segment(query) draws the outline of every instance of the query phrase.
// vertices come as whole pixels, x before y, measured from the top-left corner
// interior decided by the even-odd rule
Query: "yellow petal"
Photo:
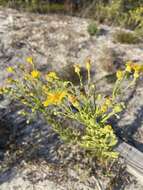
[[[14,71],[13,67],[8,67],[7,70],[7,72],[11,73],[15,72]]]
[[[39,78],[40,76],[40,72],[36,70],[34,70],[31,72],[31,76],[34,78]]]

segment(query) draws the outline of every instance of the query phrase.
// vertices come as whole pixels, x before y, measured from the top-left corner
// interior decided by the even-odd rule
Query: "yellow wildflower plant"
[[[40,77],[40,72],[38,70],[34,70],[31,72],[31,76],[36,79]]]
[[[45,75],[38,71],[34,65],[34,69],[30,72],[25,69],[15,72],[15,75],[11,79],[10,83],[6,83],[6,87],[0,89],[0,93],[6,94],[10,99],[18,101],[24,105],[24,109],[28,110],[28,120],[31,116],[33,119],[36,113],[40,113],[45,119],[53,128],[60,137],[66,139],[66,142],[73,144],[78,144],[82,148],[88,151],[88,153],[99,160],[99,158],[109,160],[117,158],[117,154],[114,150],[114,147],[117,143],[117,138],[111,125],[110,124],[110,120],[113,116],[118,118],[120,113],[125,107],[123,103],[121,103],[128,86],[131,88],[143,72],[143,66],[131,62],[127,62],[125,70],[118,70],[116,74],[117,79],[110,95],[107,95],[99,91],[97,92],[93,81],[93,84],[90,79],[91,63],[90,59],[86,61],[85,67],[88,73],[88,81],[84,83],[81,74],[81,69],[79,65],[74,65],[74,70],[80,80],[80,85],[76,85],[70,81],[60,79],[55,72],[51,72]],[[70,125],[63,129],[63,121],[67,120],[76,122],[82,126],[84,131],[77,131],[76,125],[72,124],[72,130]],[[33,60],[29,58],[26,62],[33,63]],[[12,72],[14,71],[8,68],[8,72]],[[127,85],[123,85],[124,79]]]

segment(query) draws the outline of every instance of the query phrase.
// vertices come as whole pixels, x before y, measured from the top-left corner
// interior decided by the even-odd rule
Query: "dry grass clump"
[[[140,42],[140,38],[139,35],[135,34],[137,33],[122,31],[123,30],[118,30],[115,34],[114,32],[113,39],[114,37],[114,42],[119,43],[117,42],[124,44],[136,44]]]

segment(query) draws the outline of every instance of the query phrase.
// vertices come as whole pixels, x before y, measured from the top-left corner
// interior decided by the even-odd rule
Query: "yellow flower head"
[[[74,66],[75,74],[76,72],[79,76],[80,74],[80,65],[76,64]]]
[[[8,67],[7,70],[7,72],[12,73],[14,72],[14,68],[12,67]]]
[[[60,104],[63,99],[63,97],[64,99],[67,94],[67,92],[65,91],[60,91],[58,92],[54,92],[48,93],[47,99],[43,102],[43,105],[46,107],[50,105],[56,105]]]
[[[33,58],[31,57],[27,57],[26,62],[27,60],[27,63],[33,64]]]
[[[57,74],[55,72],[51,72],[47,74],[46,77],[47,82],[48,81],[52,79],[53,80],[57,80],[58,78]]]
[[[116,74],[116,76],[118,80],[122,80],[124,75],[124,72],[120,70],[118,70]]]
[[[40,72],[36,70],[34,70],[31,72],[31,76],[34,78],[39,78],[40,76]]]

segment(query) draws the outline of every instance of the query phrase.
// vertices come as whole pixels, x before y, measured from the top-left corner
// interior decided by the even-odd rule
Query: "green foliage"
[[[135,44],[140,42],[140,38],[139,35],[138,35],[135,33],[122,31],[120,30],[116,32],[113,37],[114,37],[114,41],[117,42],[125,44]]]
[[[92,36],[96,35],[98,31],[99,31],[96,23],[94,22],[90,23],[88,26],[88,30],[87,28],[88,33]]]

